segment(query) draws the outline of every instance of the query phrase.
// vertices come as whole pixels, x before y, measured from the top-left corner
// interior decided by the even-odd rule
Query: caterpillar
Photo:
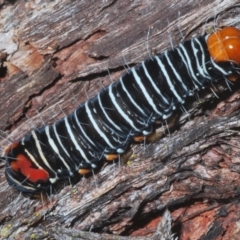
[[[216,82],[223,80],[235,82],[240,74],[240,30],[234,27],[226,27],[211,34],[201,36],[182,42],[179,46],[149,58],[132,68],[122,75],[118,81],[104,88],[94,97],[83,103],[71,114],[53,124],[32,131],[20,140],[13,143],[5,150],[6,169],[5,173],[8,183],[19,191],[29,195],[42,192],[48,192],[61,180],[70,178],[79,175],[83,175],[97,168],[105,160],[110,161],[117,158],[127,150],[133,142],[137,142],[143,137],[148,136],[155,131],[157,121],[165,121],[191,97],[197,92]]]

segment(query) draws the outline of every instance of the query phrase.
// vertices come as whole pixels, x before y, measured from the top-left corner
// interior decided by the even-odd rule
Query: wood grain
[[[67,185],[57,194],[53,195],[46,201],[28,199],[9,187],[4,177],[4,159],[0,171],[1,186],[0,233],[1,239],[28,239],[33,236],[37,239],[68,239],[72,237],[76,239],[113,239],[119,235],[126,235],[122,239],[163,239],[164,229],[168,231],[168,239],[173,238],[171,232],[181,239],[239,239],[239,227],[240,161],[239,154],[240,100],[239,83],[232,90],[216,91],[219,95],[219,100],[209,92],[200,97],[204,103],[195,105],[196,100],[191,100],[188,109],[191,116],[181,115],[173,125],[169,124],[170,136],[166,129],[160,130],[162,138],[151,144],[133,146],[127,164],[112,164],[104,165],[101,171],[81,180],[73,186]],[[31,129],[55,122],[63,116],[72,112],[78,104],[93,96],[105,86],[116,80],[129,67],[134,66],[150,55],[178,45],[182,41],[226,25],[234,25],[240,27],[239,11],[240,7],[237,0],[210,1],[204,0],[198,2],[167,0],[160,1],[154,0],[115,0],[83,1],[59,0],[51,1],[0,1],[1,16],[0,41],[0,79],[1,99],[0,110],[1,148],[4,149],[9,143],[22,137]],[[163,214],[167,208],[171,215],[167,222]]]

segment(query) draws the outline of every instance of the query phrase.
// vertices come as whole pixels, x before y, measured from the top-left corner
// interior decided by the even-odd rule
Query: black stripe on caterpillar
[[[42,192],[50,192],[55,184],[60,180],[73,177],[80,174],[85,174],[98,167],[103,160],[112,160],[125,152],[138,136],[149,136],[155,129],[155,123],[159,120],[166,120],[179,108],[184,104],[188,97],[210,85],[223,79],[233,81],[240,75],[240,30],[233,27],[226,27],[209,35],[205,35],[185,41],[175,48],[149,58],[128,71],[116,82],[103,89],[93,98],[80,105],[73,113],[51,125],[33,131],[20,140],[9,146],[5,151],[6,167],[5,174],[9,184],[24,193],[31,194]]]

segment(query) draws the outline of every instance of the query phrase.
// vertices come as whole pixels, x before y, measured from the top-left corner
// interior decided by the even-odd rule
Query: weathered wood
[[[50,239],[65,239],[75,236],[80,239],[113,239],[117,236],[100,235],[106,233],[123,235],[159,237],[159,222],[165,209],[169,209],[172,217],[172,231],[181,239],[239,239],[239,232],[238,228],[239,216],[240,171],[239,164],[240,91],[233,90],[232,94],[229,90],[219,93],[220,99],[212,98],[198,108],[192,103],[188,111],[192,113],[190,120],[186,121],[186,115],[179,117],[171,128],[171,132],[158,141],[145,146],[132,146],[132,155],[127,164],[121,166],[110,164],[103,167],[101,171],[87,178],[81,179],[76,185],[64,187],[62,191],[50,197],[47,201],[31,200],[20,195],[7,185],[4,175],[4,161],[1,168],[0,180],[1,211],[0,220],[1,227],[0,238],[25,239],[32,237]],[[32,128],[52,123],[75,108],[78,104],[95,95],[101,88],[118,79],[128,66],[133,66],[155,52],[160,52],[183,40],[225,25],[232,25],[240,26],[238,0],[211,1],[203,0],[193,4],[188,1],[126,0],[76,1],[66,0],[46,1],[6,1],[0,3],[1,11],[0,49],[1,53],[0,85],[1,89],[0,126],[2,133],[1,147],[3,148],[12,141],[22,137]],[[133,237],[124,237],[121,239],[136,239]],[[80,232],[91,230],[96,233]],[[204,100],[210,94],[204,94]]]

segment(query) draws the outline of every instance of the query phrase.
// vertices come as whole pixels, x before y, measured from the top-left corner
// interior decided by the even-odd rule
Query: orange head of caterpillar
[[[240,30],[234,27],[226,27],[213,33],[208,37],[207,42],[208,49],[212,58],[213,58],[215,62],[224,62],[228,61],[233,63],[240,64]]]

